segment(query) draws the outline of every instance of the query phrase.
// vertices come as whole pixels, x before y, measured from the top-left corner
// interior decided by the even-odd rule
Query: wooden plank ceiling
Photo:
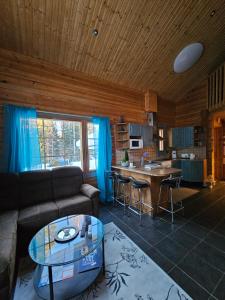
[[[209,72],[225,59],[225,0],[219,0],[136,0],[0,0],[0,47],[12,50],[53,63],[61,65],[73,70],[85,73],[98,78],[137,89],[142,91],[149,88],[156,91],[165,99],[176,101],[190,89],[207,76]],[[173,60],[180,50],[189,43],[197,41],[203,42],[205,49],[203,57],[192,69],[180,75],[174,74],[172,68]],[[96,38],[91,33],[94,28],[98,29],[99,34]]]

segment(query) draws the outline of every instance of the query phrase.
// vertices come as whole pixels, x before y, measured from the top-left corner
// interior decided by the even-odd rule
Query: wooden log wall
[[[202,125],[202,111],[206,110],[207,106],[207,82],[206,80],[186,94],[186,96],[178,101],[176,104],[176,122],[175,120],[176,127],[193,126]]]
[[[30,106],[34,107],[38,110],[49,112],[65,113],[88,116],[97,115],[110,117],[112,124],[118,120],[119,116],[123,115],[127,122],[145,123],[146,119],[146,114],[144,111],[144,92],[131,89],[120,86],[104,81],[97,80],[82,74],[73,72],[60,66],[51,64],[7,50],[0,49],[0,105],[4,103],[10,103],[18,105]],[[159,99],[158,109],[159,107],[158,117],[159,121],[168,125],[173,127],[175,119],[175,110],[172,104],[162,99]],[[2,108],[0,108],[0,152],[2,148]]]

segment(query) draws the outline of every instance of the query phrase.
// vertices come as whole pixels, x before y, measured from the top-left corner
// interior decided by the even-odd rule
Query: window
[[[42,168],[46,169],[65,165],[78,166],[82,168],[84,172],[95,171],[97,162],[97,146],[98,142],[97,139],[98,127],[99,126],[85,120],[72,121],[64,120],[59,120],[44,118],[38,118],[38,126],[41,154]]]
[[[160,152],[164,151],[164,129],[160,128],[162,129],[159,129],[159,151],[162,151]]]
[[[82,130],[81,122],[67,121],[62,120],[42,119],[38,118],[38,126],[40,145],[41,152],[42,168],[50,168],[58,166],[70,165],[74,166],[78,166],[82,168],[82,145],[81,138],[82,140],[81,128]]]
[[[88,154],[89,170],[96,170],[97,160],[97,148],[98,142],[97,138],[98,130],[98,125],[92,123],[88,123],[87,125],[87,129],[88,135],[87,133],[88,145]]]

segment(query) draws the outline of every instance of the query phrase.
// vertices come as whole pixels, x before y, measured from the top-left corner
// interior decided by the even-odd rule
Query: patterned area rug
[[[188,300],[192,299],[154,262],[134,243],[113,223],[105,224],[105,247],[106,275],[104,279],[103,277],[81,295],[72,299],[75,300],[89,300],[94,299],[105,300],[109,299],[122,300]],[[32,280],[33,272],[35,266],[28,257],[20,261],[19,271],[15,293],[14,300],[38,300],[39,298],[35,293]]]

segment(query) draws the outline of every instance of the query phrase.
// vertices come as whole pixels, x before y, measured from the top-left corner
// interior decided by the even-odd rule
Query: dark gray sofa
[[[11,173],[0,173],[0,300],[10,299],[10,292],[12,286],[17,246],[26,252],[29,241],[35,233],[42,227],[57,218],[73,214],[86,214],[98,216],[98,202],[99,190],[88,184],[84,184],[83,173],[79,167],[62,167],[51,170],[43,170],[24,172],[19,174]]]

